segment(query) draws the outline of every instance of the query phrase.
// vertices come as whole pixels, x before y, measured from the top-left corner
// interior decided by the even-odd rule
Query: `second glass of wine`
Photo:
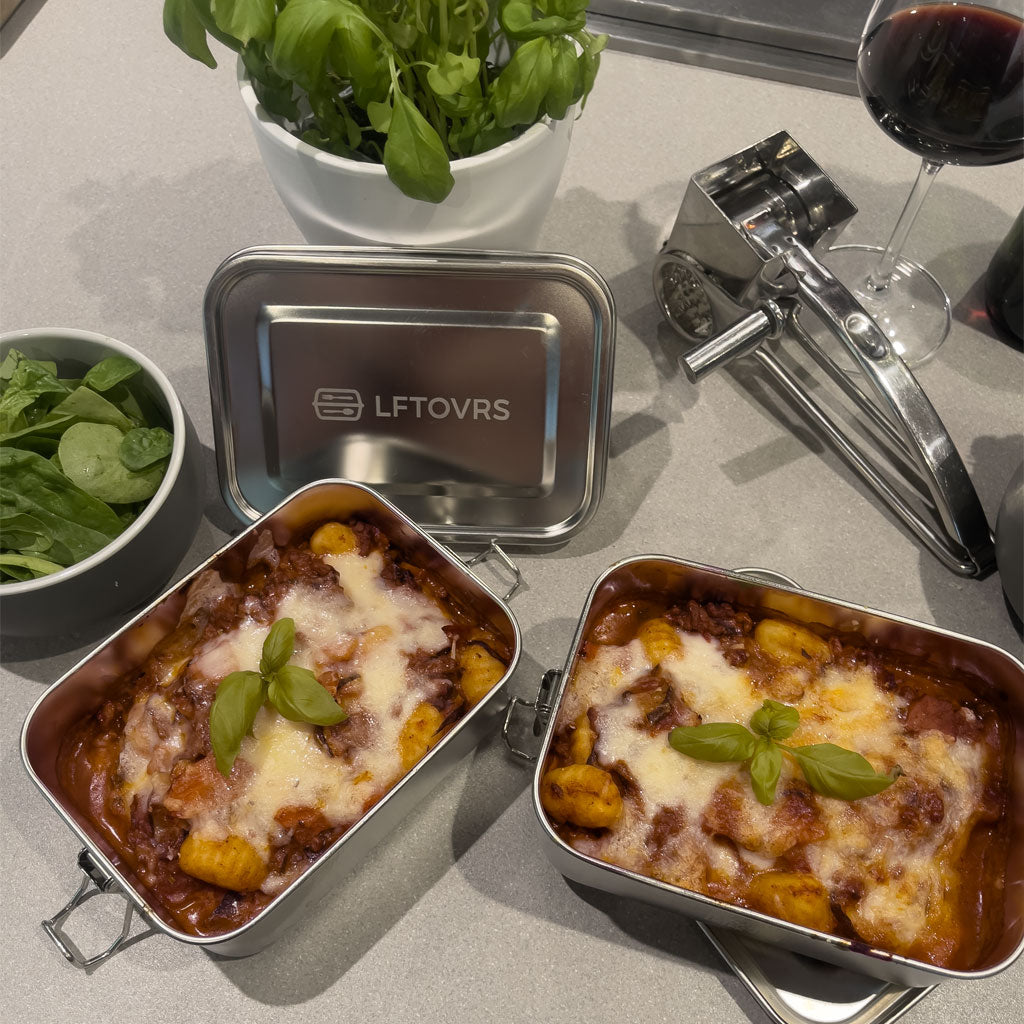
[[[873,118],[891,138],[923,159],[919,174],[886,248],[846,244],[832,249],[826,261],[889,338],[896,352],[912,367],[930,358],[946,338],[950,323],[950,301],[941,286],[927,270],[901,256],[903,248],[930,185],[944,164],[991,165],[1024,158],[1024,25],[1021,0],[987,0],[983,5],[969,2],[912,3],[907,0],[876,0],[867,19],[856,64],[860,94]]]

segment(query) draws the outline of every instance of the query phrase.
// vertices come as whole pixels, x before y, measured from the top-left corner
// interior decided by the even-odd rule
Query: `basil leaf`
[[[308,89],[314,88],[324,77],[327,49],[337,26],[338,9],[349,5],[343,0],[291,0],[277,16],[274,32],[272,64],[276,72]]]
[[[782,704],[773,700],[767,699],[759,710],[754,713],[750,720],[750,727],[756,734],[773,739],[784,739],[788,737],[795,731],[799,724],[799,713],[796,708]]]
[[[215,21],[221,31],[246,45],[251,39],[267,41],[272,37],[276,11],[275,0],[217,0],[212,9]]]
[[[267,676],[283,668],[291,657],[294,650],[295,626],[293,618],[282,618],[275,622],[264,640],[259,668],[261,673]]]
[[[187,55],[211,68],[215,68],[217,63],[210,50],[207,40],[206,30],[192,0],[165,0],[163,11],[163,27],[166,37]]]
[[[608,36],[603,34],[595,36],[586,31],[582,31],[573,36],[583,49],[578,62],[579,75],[574,93],[575,98],[581,100],[581,111],[585,106],[587,97],[593,88],[600,65],[600,54],[607,44]]]
[[[547,38],[542,37],[531,40],[518,48],[507,65],[500,73],[493,86],[492,101],[495,116],[499,126],[510,127],[519,124],[531,124],[536,121],[540,107],[548,91],[551,81],[553,62],[552,48]]]
[[[268,691],[269,700],[282,716],[292,721],[303,722],[324,726],[336,724],[347,719],[347,714],[316,679],[315,675],[309,670],[298,666],[286,665],[275,673],[269,684]]]
[[[373,129],[383,134],[387,133],[390,128],[392,109],[389,103],[373,101],[367,104],[366,112],[371,125]]]
[[[396,90],[387,141],[384,148],[384,163],[390,178],[407,196],[424,201],[438,203],[447,197],[454,185],[448,158],[440,138],[435,130],[407,96]]]
[[[88,370],[85,376],[82,380],[82,384],[96,391],[104,392],[118,384],[130,379],[140,372],[141,368],[138,363],[126,356],[118,355],[103,359]]]
[[[529,0],[509,0],[501,10],[500,21],[510,37],[524,40],[544,36],[553,36],[571,33],[583,28],[586,20],[582,12],[578,13],[571,19],[555,15],[534,20],[533,14],[533,3]]]
[[[238,671],[228,675],[220,683],[209,716],[210,738],[218,769],[226,779],[240,750],[242,739],[249,733],[256,715],[265,698],[263,681],[259,673],[251,671]]]
[[[140,471],[170,457],[173,446],[173,435],[162,427],[138,427],[130,430],[123,436],[119,449],[119,457],[126,468],[132,471]]]
[[[574,100],[574,90],[576,82],[578,61],[574,45],[568,38],[552,39],[553,62],[552,67],[551,82],[544,101],[544,108],[547,115],[554,120],[559,120],[565,117]]]
[[[808,784],[819,794],[845,800],[853,800],[879,793],[892,784],[903,772],[899,766],[894,767],[889,774],[878,773],[862,755],[830,743],[824,743],[795,747],[784,747],[787,751],[795,757]]]
[[[688,727],[676,727],[669,732],[669,744],[679,752],[699,760],[714,762],[725,762],[744,761],[755,753],[755,738],[743,725],[729,723],[711,723]]]
[[[774,802],[777,784],[781,773],[782,753],[777,744],[765,736],[761,736],[756,742],[756,748],[749,767],[753,792],[759,802],[765,805],[770,805]]]
[[[480,61],[465,54],[446,52],[438,63],[430,68],[427,74],[427,81],[434,93],[440,96],[451,96],[459,92],[465,87],[476,80],[479,71]]]

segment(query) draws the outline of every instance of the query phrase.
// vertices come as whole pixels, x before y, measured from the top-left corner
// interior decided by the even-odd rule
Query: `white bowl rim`
[[[384,163],[356,160],[330,153],[305,142],[281,126],[259,102],[240,57],[236,69],[239,91],[251,118],[277,144],[292,150],[299,155],[329,165],[344,166],[346,173],[377,178],[388,177]],[[540,144],[547,133],[557,129],[557,123],[546,116],[506,143],[473,156],[453,159],[451,165],[453,176],[461,169],[470,170],[502,160],[511,149],[531,148]],[[559,121],[570,121],[576,116],[575,106]]]
[[[186,441],[185,419],[180,401],[166,376],[155,363],[142,353],[124,343],[105,335],[75,328],[55,327],[51,328],[32,328],[0,333],[0,350],[16,346],[19,341],[41,342],[50,339],[93,342],[134,360],[158,387],[170,413],[173,438],[171,455],[161,484],[138,517],[117,537],[92,555],[59,571],[31,580],[0,583],[0,598],[41,591],[88,572],[125,547],[151,522],[174,486],[183,464]]]

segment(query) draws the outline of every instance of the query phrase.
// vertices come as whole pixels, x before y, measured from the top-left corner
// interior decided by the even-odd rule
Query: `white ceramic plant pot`
[[[383,165],[351,160],[324,152],[298,139],[276,122],[260,104],[240,65],[239,86],[265,166],[278,193],[308,243],[316,245],[398,245],[519,250],[533,250],[558,185],[568,151],[573,119],[572,110],[564,120],[536,124],[515,140],[480,155],[452,161],[453,190],[441,204],[434,204],[408,198],[388,179]]]

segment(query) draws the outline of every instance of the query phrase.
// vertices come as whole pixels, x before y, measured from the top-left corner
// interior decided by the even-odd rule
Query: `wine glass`
[[[969,2],[911,2],[907,0],[876,0],[865,23],[856,66],[860,93],[872,117],[891,138],[923,159],[917,179],[887,246],[845,245],[833,247],[825,260],[875,320],[907,364],[915,367],[933,355],[949,331],[950,301],[941,286],[927,270],[902,256],[902,249],[931,184],[944,164],[992,165],[1024,157],[1024,25],[1021,0],[985,0],[984,4]]]

